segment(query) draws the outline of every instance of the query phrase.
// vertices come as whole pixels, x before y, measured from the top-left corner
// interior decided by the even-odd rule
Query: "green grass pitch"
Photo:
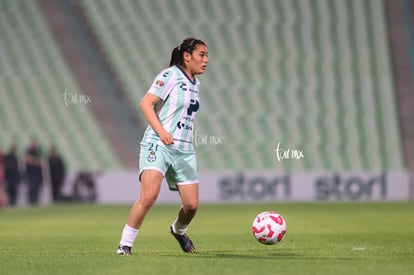
[[[278,203],[269,204],[247,204],[201,205],[197,216],[188,232],[195,244],[198,251],[195,255],[183,253],[169,232],[169,226],[175,217],[178,206],[156,205],[148,215],[134,246],[132,256],[119,256],[115,253],[123,226],[126,222],[129,206],[69,205],[0,210],[0,274],[239,274],[414,274],[414,203]],[[279,245],[265,246],[256,241],[251,232],[251,224],[256,214],[266,210],[279,211],[287,221],[287,235]]]

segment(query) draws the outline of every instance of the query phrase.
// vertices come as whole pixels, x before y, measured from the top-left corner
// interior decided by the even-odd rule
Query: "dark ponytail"
[[[171,57],[170,61],[169,66],[178,65],[182,63],[182,54],[180,52],[180,46],[178,46],[174,48],[171,53]]]
[[[183,57],[183,53],[186,52],[192,54],[193,51],[198,44],[205,45],[207,44],[203,41],[198,39],[192,38],[187,38],[182,41],[180,45],[174,48],[171,53],[171,57],[170,61],[169,66],[178,65],[183,65],[184,62]]]

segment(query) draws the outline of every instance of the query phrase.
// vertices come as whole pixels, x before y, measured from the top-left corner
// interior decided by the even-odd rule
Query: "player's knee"
[[[184,207],[185,211],[193,213],[196,213],[198,208],[198,202],[194,201],[195,202],[190,202],[183,204],[183,209]]]
[[[139,200],[139,204],[142,205],[140,206],[146,209],[149,209],[154,205],[157,198],[157,196],[145,196],[147,197],[143,197]]]

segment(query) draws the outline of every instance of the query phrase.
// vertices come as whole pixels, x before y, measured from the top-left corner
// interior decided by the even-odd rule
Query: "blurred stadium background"
[[[200,37],[208,42],[210,60],[206,74],[201,76],[201,107],[197,117],[195,138],[200,171],[218,173],[226,172],[283,173],[345,172],[350,173],[395,172],[404,173],[413,186],[414,151],[414,0],[207,0],[118,0],[0,0],[0,148],[4,151],[15,142],[22,157],[31,137],[36,138],[45,152],[52,145],[56,145],[63,156],[70,171],[118,171],[138,169],[139,141],[147,124],[136,107],[156,74],[167,65],[172,48],[187,36]],[[304,158],[277,160],[277,146],[286,149],[303,151]]]

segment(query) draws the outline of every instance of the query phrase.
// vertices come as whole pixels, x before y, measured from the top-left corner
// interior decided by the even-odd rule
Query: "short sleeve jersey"
[[[155,78],[153,83],[148,92],[155,95],[162,100],[154,106],[155,111],[161,123],[166,130],[172,134],[174,141],[170,148],[183,151],[193,151],[192,138],[193,140],[193,125],[196,113],[199,108],[199,82],[196,77],[192,82],[185,73],[177,66],[172,66],[159,73]],[[165,146],[160,140],[158,135],[149,124],[143,136],[143,142],[151,142],[161,146]]]

